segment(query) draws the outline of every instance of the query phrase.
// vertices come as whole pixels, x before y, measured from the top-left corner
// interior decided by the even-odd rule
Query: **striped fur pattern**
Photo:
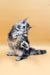
[[[8,42],[10,49],[10,51],[6,54],[9,56],[17,55],[16,60],[18,61],[23,59],[29,56],[30,55],[38,55],[46,53],[46,50],[36,50],[33,48],[31,48],[28,40],[28,33],[31,27],[32,29],[32,26],[31,26],[27,23],[28,21],[27,17],[26,19],[20,21],[14,25],[8,35]]]

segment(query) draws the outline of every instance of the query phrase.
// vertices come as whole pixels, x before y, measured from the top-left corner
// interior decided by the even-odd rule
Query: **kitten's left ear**
[[[22,23],[24,24],[28,22],[28,18],[24,19]]]
[[[30,25],[29,28],[30,29],[36,26],[33,25]]]

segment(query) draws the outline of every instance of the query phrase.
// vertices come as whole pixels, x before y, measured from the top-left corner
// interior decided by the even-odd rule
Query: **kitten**
[[[12,28],[9,34],[8,35],[8,43],[10,48],[10,52],[7,53],[8,57],[9,56],[17,55],[16,60],[18,61],[23,59],[29,56],[30,55],[38,55],[46,53],[46,50],[36,50],[33,48],[31,48],[28,40],[28,33],[31,27],[32,29],[32,26],[31,26],[27,23],[28,21],[27,17],[26,19],[20,21],[15,24]]]

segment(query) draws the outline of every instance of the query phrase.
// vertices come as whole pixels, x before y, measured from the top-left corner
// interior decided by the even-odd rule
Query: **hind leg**
[[[14,56],[14,50],[10,50],[7,54],[7,56]]]
[[[28,55],[24,55],[16,57],[16,61],[19,61],[28,57]]]

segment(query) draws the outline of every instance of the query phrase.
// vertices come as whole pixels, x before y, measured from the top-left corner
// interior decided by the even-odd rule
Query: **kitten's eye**
[[[25,28],[25,26],[22,27]]]

